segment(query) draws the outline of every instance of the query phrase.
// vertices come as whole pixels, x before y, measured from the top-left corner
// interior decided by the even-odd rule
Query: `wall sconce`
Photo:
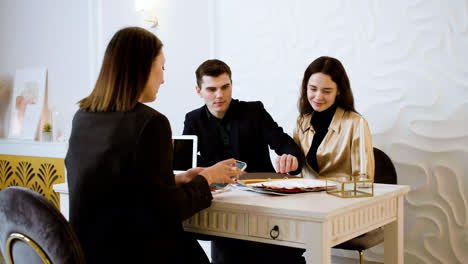
[[[136,12],[141,12],[144,18],[144,22],[145,22],[149,23],[151,28],[155,28],[158,24],[158,18],[156,15],[156,10],[155,6],[154,1],[150,0],[134,0],[135,8]]]

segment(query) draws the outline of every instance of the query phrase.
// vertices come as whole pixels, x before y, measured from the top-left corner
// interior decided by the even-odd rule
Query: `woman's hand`
[[[277,157],[276,162],[276,168],[277,172],[282,173],[290,173],[288,172],[293,171],[297,170],[298,166],[298,161],[296,157],[292,155],[288,154],[284,154],[282,155]]]
[[[197,168],[192,168],[183,173],[182,173],[175,175],[175,181],[177,185],[185,184],[191,181],[196,175],[200,174],[201,171],[205,169],[201,167],[195,167]]]
[[[209,185],[216,183],[235,183],[234,179],[237,179],[243,172],[234,166],[236,165],[235,159],[226,159],[228,160],[221,161],[210,167],[203,169],[199,174],[205,177]]]

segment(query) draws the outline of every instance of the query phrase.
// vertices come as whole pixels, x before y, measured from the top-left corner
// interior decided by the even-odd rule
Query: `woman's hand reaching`
[[[185,184],[191,181],[195,176],[200,174],[201,171],[205,169],[206,168],[199,167],[195,167],[197,168],[192,168],[183,173],[182,173],[175,175],[175,181],[177,185]]]
[[[235,183],[235,179],[237,179],[243,172],[235,166],[236,162],[235,159],[226,159],[228,160],[221,161],[212,166],[206,168],[202,170],[199,174],[205,177],[209,185],[216,183]]]

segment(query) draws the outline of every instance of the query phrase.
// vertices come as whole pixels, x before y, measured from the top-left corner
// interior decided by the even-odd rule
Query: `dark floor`
[[[332,255],[331,263],[334,264],[359,264],[359,259],[354,259],[337,256],[334,256]],[[199,241],[200,244],[204,250],[207,255],[210,259],[211,262],[211,260],[210,255],[211,257],[211,250],[210,243],[212,242],[206,241]],[[364,264],[381,264],[383,263],[368,261],[364,261]]]

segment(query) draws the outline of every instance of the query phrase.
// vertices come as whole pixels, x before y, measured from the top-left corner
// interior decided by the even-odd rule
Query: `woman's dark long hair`
[[[115,111],[124,112],[131,111],[137,103],[140,96],[143,91],[148,80],[153,62],[160,53],[163,45],[161,41],[152,33],[142,28],[136,27],[129,27],[119,30],[113,37],[107,47],[100,72],[94,88],[90,95],[79,102],[80,108],[93,112],[102,112]]]
[[[336,98],[335,103],[346,111],[351,111],[356,112],[354,105],[354,100],[348,77],[344,68],[340,61],[331,57],[323,56],[316,59],[309,65],[305,71],[301,87],[301,93],[298,104],[300,116],[299,117],[312,113],[314,111],[307,97],[307,87],[311,75],[318,72],[329,75],[331,78],[337,85],[338,90],[340,94]]]

